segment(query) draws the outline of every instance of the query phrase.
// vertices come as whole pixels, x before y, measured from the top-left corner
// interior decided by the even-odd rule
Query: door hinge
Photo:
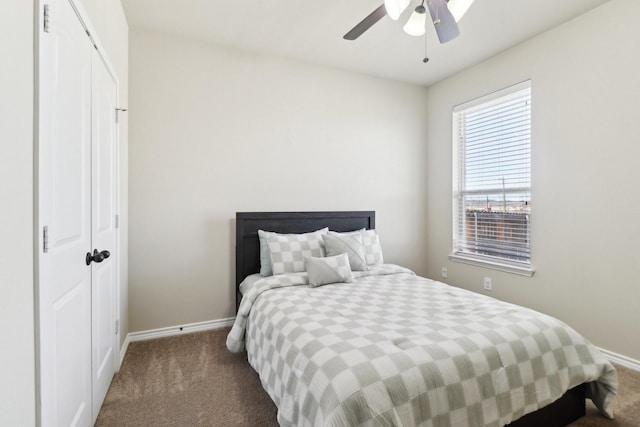
[[[116,320],[115,323],[115,334],[117,335],[119,332],[119,320]]]
[[[122,112],[127,112],[127,109],[123,108],[115,108],[115,122],[118,123],[119,123],[119,113]]]
[[[47,4],[44,5],[43,25],[43,31],[47,33],[49,33],[49,24],[50,26],[49,17],[49,5]]]
[[[115,216],[115,228],[118,229],[119,227],[119,216],[117,213]]]
[[[43,229],[43,253],[48,253],[49,249],[49,237],[48,226],[44,226]]]

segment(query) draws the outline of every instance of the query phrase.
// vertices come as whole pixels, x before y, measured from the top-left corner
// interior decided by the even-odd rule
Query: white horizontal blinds
[[[508,261],[530,264],[530,259],[531,115],[531,103],[530,84],[527,82],[458,107],[454,111],[454,134],[458,148],[459,172],[457,178],[457,193],[454,201],[456,216],[454,232],[454,252],[489,258],[493,261]]]

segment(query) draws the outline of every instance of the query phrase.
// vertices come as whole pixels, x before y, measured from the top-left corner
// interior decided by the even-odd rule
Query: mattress
[[[600,352],[577,332],[559,320],[535,311],[414,275],[411,271],[395,265],[381,265],[364,272],[354,272],[356,277],[352,283],[338,283],[313,288],[308,286],[306,273],[293,273],[257,279],[246,288],[235,322],[227,339],[227,347],[234,352],[246,350],[250,364],[258,372],[263,386],[278,407],[278,421],[281,426],[345,426],[368,425],[439,426],[503,426],[556,400],[576,385],[587,383],[587,394],[605,416],[613,417],[610,403],[617,390],[617,376],[614,368]]]

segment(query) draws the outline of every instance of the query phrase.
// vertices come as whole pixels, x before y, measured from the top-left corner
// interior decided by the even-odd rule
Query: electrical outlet
[[[484,277],[484,289],[488,291],[491,291],[492,289],[492,279],[489,277]]]
[[[448,276],[448,272],[446,267],[442,267],[441,275],[443,278],[447,278]]]

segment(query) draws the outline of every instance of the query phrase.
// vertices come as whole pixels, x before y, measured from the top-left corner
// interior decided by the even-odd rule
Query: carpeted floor
[[[248,364],[245,353],[233,354],[226,350],[225,341],[229,328],[133,343],[129,347],[120,372],[115,376],[96,423],[98,427],[112,426],[116,427],[139,426],[225,426],[277,426],[276,408],[262,387],[256,373]],[[640,427],[640,373],[618,366],[620,389],[615,401],[616,420],[608,420],[598,415],[594,407],[589,403],[586,417],[571,425],[573,427]]]

